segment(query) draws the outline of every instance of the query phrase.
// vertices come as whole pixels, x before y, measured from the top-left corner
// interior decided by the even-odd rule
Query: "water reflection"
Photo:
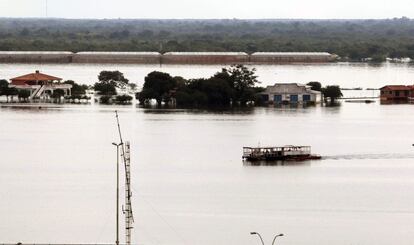
[[[231,108],[233,107],[219,108],[194,108],[190,109],[178,108],[169,108],[163,107],[159,108],[149,107],[144,107],[138,106],[138,108],[142,108],[144,111],[144,113],[153,114],[175,114],[179,113],[198,114],[212,114],[223,115],[227,114],[232,115],[243,115],[243,114],[247,115],[255,113],[255,108],[253,107],[243,107],[235,108],[237,107]]]
[[[313,160],[297,161],[249,161],[245,160],[241,162],[243,162],[243,166],[247,166],[245,167],[252,166],[311,166],[312,162],[314,162]]]

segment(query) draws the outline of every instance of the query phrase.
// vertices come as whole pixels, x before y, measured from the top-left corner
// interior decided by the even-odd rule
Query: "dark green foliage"
[[[314,81],[315,82],[310,82],[306,84],[309,86],[311,86],[311,90],[317,91],[321,91],[322,90],[322,86],[321,83]]]
[[[99,75],[98,74],[98,78],[100,82],[114,85],[115,87],[122,88],[126,86],[127,83],[128,85],[128,79],[125,78],[123,74],[119,71],[101,71]]]
[[[0,80],[0,96],[3,95],[7,95],[5,94],[8,88],[9,83],[8,82],[7,80],[1,79]]]
[[[9,101],[9,97],[11,97],[12,102],[14,97],[14,96],[18,95],[18,90],[14,87],[8,87],[3,89],[3,96],[4,94],[7,98],[7,102]]]
[[[102,96],[101,96],[99,100],[101,102],[99,103],[106,104],[110,104],[111,100],[112,100],[112,96],[108,95],[104,95]]]
[[[146,76],[142,92],[138,94],[138,98],[141,104],[142,104],[149,100],[154,99],[156,100],[159,106],[163,102],[167,104],[170,102],[173,91],[177,85],[177,81],[167,73],[155,71],[150,73]]]
[[[338,98],[342,97],[343,95],[339,86],[335,85],[329,85],[331,86],[327,86],[322,89],[322,93],[326,102],[327,102],[328,97],[330,102],[332,104],[334,104],[335,100]]]
[[[0,96],[6,96],[7,100],[7,103],[9,100],[9,98],[10,96],[12,101],[14,97],[15,96],[19,94],[19,92],[16,88],[12,87],[9,87],[9,84],[7,80],[3,79],[1,79],[0,82]],[[30,94],[29,95],[30,97]]]
[[[130,104],[133,98],[134,97],[132,97],[128,95],[119,95],[115,97],[115,103],[120,104]]]
[[[178,90],[176,97],[178,105],[199,106],[229,106],[231,102],[233,95],[233,90],[226,81],[218,78],[213,77],[208,79],[198,79],[190,80],[186,88]]]
[[[355,60],[374,56],[403,57],[414,57],[414,21],[406,18],[377,20],[231,20],[84,20],[44,19],[11,19],[3,18],[0,27],[0,50],[21,50],[57,51],[66,50],[75,52],[82,51],[158,51],[162,52],[175,51],[243,51],[249,53],[259,51],[269,52],[274,51],[326,51]]]
[[[70,96],[66,96],[65,99],[69,101],[71,103],[81,103],[81,100],[88,101],[92,98],[86,95],[78,94],[73,94]]]
[[[108,83],[98,82],[99,83],[95,83],[94,88],[98,93],[98,94],[103,95],[117,95],[116,88],[113,84]]]
[[[99,75],[98,76],[99,82],[94,84],[94,89],[101,95],[117,95],[116,88],[124,88],[128,83],[128,79],[126,79],[122,73],[118,71],[101,71]]]
[[[387,55],[379,54],[374,54],[371,56],[372,58],[371,62],[376,63],[380,63],[385,62],[387,57],[385,56]]]
[[[51,99],[52,98],[56,101],[54,102],[59,102],[60,104],[61,100],[61,99],[65,94],[64,90],[60,89],[56,89],[56,91],[55,89],[51,95]]]
[[[53,98],[59,98],[63,96],[64,96],[65,93],[64,90],[60,89],[55,89],[57,90],[54,90],[51,96]]]
[[[256,68],[250,69],[243,65],[234,65],[229,68],[223,68],[221,72],[215,74],[214,77],[222,80],[228,83],[229,86],[233,89],[232,96],[232,101],[240,104],[245,105],[249,101],[251,101],[255,94],[253,87],[258,83],[257,78],[255,74]]]
[[[244,106],[248,101],[257,101],[256,95],[260,90],[254,87],[257,82],[254,69],[251,70],[241,65],[236,65],[226,69],[224,69],[208,79],[196,79],[186,80],[181,77],[171,77],[168,73],[156,72],[149,73],[145,80],[143,90],[136,96],[142,105],[148,103],[150,99],[156,99],[159,106],[163,102],[167,104],[174,98],[177,105],[183,107],[190,107],[207,106],[222,107],[229,106],[236,103]]]
[[[88,89],[88,86],[84,84],[81,85],[71,80],[68,80],[63,83],[72,85],[71,92],[72,95],[82,95],[86,94],[86,90]]]
[[[18,91],[18,96],[19,100],[28,101],[26,100],[30,97],[30,93],[31,94],[29,90],[22,89]]]

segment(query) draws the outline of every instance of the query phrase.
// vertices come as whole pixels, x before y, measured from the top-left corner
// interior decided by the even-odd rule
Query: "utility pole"
[[[123,159],[125,170],[125,208],[123,211],[125,215],[125,228],[126,236],[125,245],[131,245],[131,233],[133,228],[132,224],[134,221],[132,207],[131,196],[132,198],[131,184],[130,161],[130,145],[129,141],[126,141],[125,144],[123,142],[118,114],[116,110],[115,112],[116,116],[119,135],[121,148],[122,152],[121,154]]]
[[[119,245],[119,147],[123,145],[123,143],[115,144],[117,143],[112,143],[112,145],[116,146],[117,150],[117,174],[116,183],[117,181],[116,188],[116,245]]]

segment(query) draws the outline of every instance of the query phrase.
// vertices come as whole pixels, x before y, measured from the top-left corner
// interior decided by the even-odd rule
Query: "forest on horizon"
[[[404,17],[400,18],[377,20],[245,20],[237,19],[215,20],[176,20],[114,19],[103,20],[73,19],[24,19],[0,18],[0,51],[70,51],[74,52],[85,51],[155,51],[163,53],[173,51],[183,52],[187,51],[198,52],[206,51],[229,52],[329,52],[351,60],[360,60],[364,58],[372,58],[381,60],[387,57],[393,58],[414,57],[414,21]]]

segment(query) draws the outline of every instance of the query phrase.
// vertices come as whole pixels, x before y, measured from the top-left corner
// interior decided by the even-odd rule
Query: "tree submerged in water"
[[[157,105],[174,103],[178,106],[192,107],[207,106],[222,106],[239,105],[244,106],[250,101],[256,100],[256,93],[257,89],[254,86],[258,83],[254,68],[250,69],[243,65],[235,65],[228,68],[224,68],[208,79],[193,79],[187,80],[181,77],[173,77],[169,74],[156,71],[147,75],[143,89],[136,97],[140,102],[140,104],[148,104],[152,99],[156,100]]]
[[[170,103],[174,90],[177,86],[177,79],[173,78],[170,74],[157,71],[153,71],[146,76],[142,92],[138,94],[137,98],[140,102],[142,104],[148,103],[150,99],[155,99],[160,106],[163,101],[166,105]]]
[[[307,83],[307,85],[311,87],[311,90],[318,91],[322,91],[322,86],[320,82],[314,81],[312,82]]]
[[[256,70],[255,68],[250,69],[243,65],[239,64],[238,65],[234,65],[229,68],[223,68],[221,72],[215,74],[214,78],[219,78],[227,81],[229,85],[233,91],[232,102],[236,103],[243,106],[249,101],[253,101],[256,93],[254,89],[255,85],[259,83],[255,74]]]
[[[322,93],[324,97],[326,103],[328,102],[327,100],[328,98],[331,105],[333,105],[334,104],[336,99],[341,98],[343,95],[339,86],[335,85],[330,85],[323,88],[322,89]]]
[[[65,91],[61,89],[56,89],[56,91],[55,89],[51,95],[51,98],[55,101],[53,102],[59,103],[61,102],[61,98],[65,95]]]
[[[125,78],[123,74],[119,71],[101,71],[99,75],[98,76],[99,82],[94,84],[94,89],[101,95],[117,95],[116,88],[125,88],[129,81],[129,80]]]
[[[19,90],[18,93],[18,95],[19,101],[23,100],[23,102],[28,102],[28,98],[29,98],[31,94],[29,90],[21,89],[23,90]]]

